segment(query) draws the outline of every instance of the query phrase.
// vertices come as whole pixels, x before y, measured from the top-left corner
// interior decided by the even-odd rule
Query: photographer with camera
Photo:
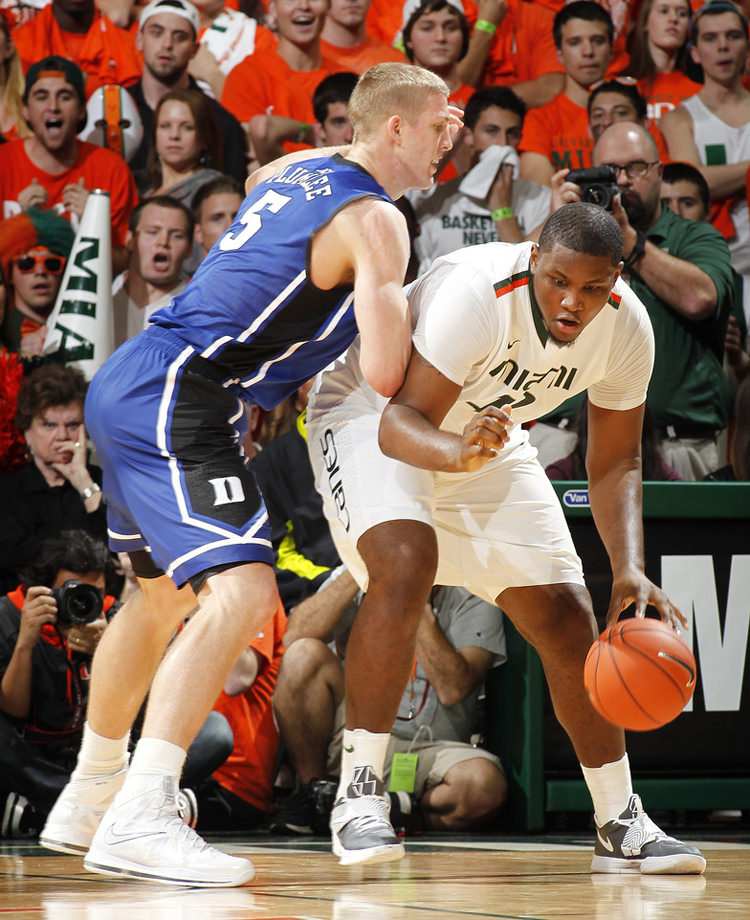
[[[653,136],[641,126],[626,121],[610,125],[598,138],[592,157],[594,168],[612,170],[601,174],[559,171],[553,179],[553,205],[560,206],[571,201],[586,200],[608,207],[623,234],[625,262],[623,274],[648,311],[655,333],[655,366],[648,390],[648,402],[659,429],[661,448],[666,462],[685,480],[701,479],[722,464],[717,439],[729,420],[730,394],[722,367],[725,335],[735,289],[727,244],[719,232],[707,224],[682,218],[663,206],[661,198],[662,166]]]
[[[105,594],[106,576],[112,563],[108,547],[82,530],[69,530],[43,541],[22,577],[21,586],[0,599],[0,837],[26,836],[36,833],[74,767],[86,709],[91,658],[115,608],[115,598]]]

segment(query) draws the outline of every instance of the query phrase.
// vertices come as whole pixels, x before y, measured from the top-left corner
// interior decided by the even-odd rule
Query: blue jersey
[[[151,325],[170,330],[213,366],[212,377],[239,391],[243,398],[270,410],[349,347],[356,333],[352,285],[338,286],[328,291],[317,288],[310,280],[311,239],[341,208],[360,198],[373,196],[391,202],[383,187],[364,169],[338,155],[295,162],[257,186],[245,199],[234,222],[213,247],[182,294],[150,318]]]

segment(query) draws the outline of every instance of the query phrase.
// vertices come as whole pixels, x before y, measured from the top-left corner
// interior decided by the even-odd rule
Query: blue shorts
[[[245,425],[244,405],[236,394],[220,383],[225,374],[168,330],[151,327],[116,350],[95,376],[86,395],[85,420],[103,471],[103,489],[107,510],[110,548],[117,551],[149,550],[155,563],[180,585],[209,568],[251,562],[274,563],[266,509],[252,473],[246,467],[239,447]]]

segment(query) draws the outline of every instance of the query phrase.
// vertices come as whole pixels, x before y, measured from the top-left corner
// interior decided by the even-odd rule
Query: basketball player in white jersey
[[[347,647],[346,681],[347,718],[340,783],[331,819],[334,852],[347,864],[400,858],[404,847],[392,834],[381,779],[390,728],[413,662],[415,631],[432,583],[461,585],[502,608],[541,655],[557,715],[573,743],[594,803],[598,838],[591,869],[604,872],[701,873],[706,863],[699,851],[665,835],[645,814],[632,788],[623,732],[596,715],[583,686],[583,662],[598,630],[581,568],[558,501],[521,426],[585,389],[589,393],[589,495],[596,526],[611,559],[613,586],[607,618],[611,624],[631,603],[641,617],[650,603],[669,624],[686,623],[662,591],[645,577],[642,544],[640,442],[645,396],[653,361],[653,334],[645,307],[621,280],[622,237],[617,223],[604,209],[578,202],[559,209],[546,222],[538,245],[490,243],[443,256],[407,290],[414,328],[412,355],[403,386],[389,402],[367,386],[358,363],[358,341],[316,382],[308,410],[308,442],[324,509],[343,562],[367,592]]]

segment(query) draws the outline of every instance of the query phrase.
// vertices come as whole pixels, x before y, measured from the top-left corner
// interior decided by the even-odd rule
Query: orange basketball
[[[604,631],[589,649],[584,668],[584,683],[594,708],[608,721],[629,730],[644,731],[657,728],[676,718],[693,695],[696,673],[696,663],[690,648],[674,630],[661,620],[652,618],[631,618],[619,622]]]

